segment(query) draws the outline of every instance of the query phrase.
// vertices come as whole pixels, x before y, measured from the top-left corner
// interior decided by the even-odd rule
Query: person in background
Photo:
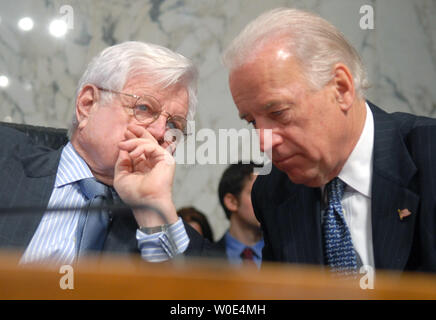
[[[198,210],[194,207],[183,207],[177,211],[178,216],[179,216],[202,236],[212,242],[214,241],[213,232],[211,228],[207,218],[205,214]]]
[[[262,251],[264,243],[259,221],[255,217],[251,201],[251,190],[256,177],[253,173],[255,166],[253,163],[246,164],[238,163],[229,166],[224,172],[219,183],[218,192],[220,203],[230,223],[230,227],[218,242],[219,246],[226,252],[227,257],[231,263],[240,264],[243,262],[254,261],[259,268],[262,260]]]

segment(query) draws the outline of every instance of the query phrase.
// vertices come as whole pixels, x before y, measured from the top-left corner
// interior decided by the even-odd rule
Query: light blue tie
[[[331,267],[333,271],[347,274],[357,274],[357,257],[354,249],[350,232],[345,222],[342,208],[341,201],[345,188],[345,183],[338,178],[336,178],[329,182],[326,187],[328,196],[328,205],[324,212],[323,219],[324,256],[326,264]]]
[[[110,189],[103,184],[98,182],[95,178],[88,178],[79,181],[79,185],[82,191],[88,200],[88,208],[80,213],[77,231],[77,255],[78,257],[83,255],[90,251],[101,251],[105,241],[110,220],[108,211],[102,208],[111,197]]]

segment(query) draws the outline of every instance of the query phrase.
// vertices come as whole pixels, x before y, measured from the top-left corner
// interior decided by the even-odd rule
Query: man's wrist
[[[143,228],[152,228],[156,227],[161,228],[165,225],[169,226],[177,221],[178,217],[174,204],[170,201],[163,201],[156,204],[147,204],[151,207],[148,209],[137,209],[133,210],[134,215],[140,229]]]

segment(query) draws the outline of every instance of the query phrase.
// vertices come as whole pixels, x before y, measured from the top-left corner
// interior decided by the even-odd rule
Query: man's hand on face
[[[120,150],[114,173],[114,187],[121,198],[124,202],[130,205],[150,205],[160,209],[167,219],[167,222],[154,212],[149,210],[134,210],[135,217],[140,227],[149,227],[158,226],[167,223],[171,224],[177,221],[177,215],[175,207],[172,201],[172,188],[175,169],[175,161],[171,154],[161,146],[151,134],[143,127],[136,125],[128,125],[125,135],[126,140],[119,143]]]

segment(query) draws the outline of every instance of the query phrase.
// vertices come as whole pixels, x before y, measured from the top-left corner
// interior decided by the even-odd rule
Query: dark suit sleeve
[[[221,258],[226,259],[225,251],[219,244],[210,242],[210,241],[202,237],[196,230],[191,227],[188,223],[184,222],[185,229],[188,236],[190,240],[188,247],[185,252],[185,256],[189,257],[210,258]]]
[[[436,126],[423,126],[412,130],[408,143],[411,149],[414,160],[418,170],[418,173],[414,181],[414,185],[418,192],[420,197],[420,208],[415,227],[415,232],[414,243],[411,254],[413,258],[410,259],[408,268],[429,272],[436,272]]]

